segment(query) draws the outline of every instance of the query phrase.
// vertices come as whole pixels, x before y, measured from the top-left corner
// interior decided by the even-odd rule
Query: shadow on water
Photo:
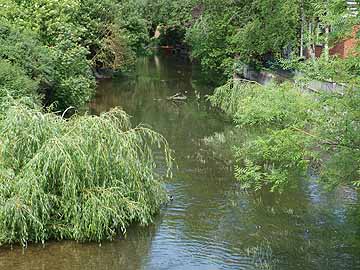
[[[331,194],[323,192],[315,182],[305,183],[298,190],[280,196],[266,192],[254,194],[241,191],[237,185],[230,168],[218,159],[204,142],[205,138],[230,128],[217,113],[210,109],[205,97],[213,88],[197,68],[184,60],[173,57],[155,56],[139,59],[136,77],[102,82],[95,100],[90,105],[92,113],[97,114],[119,105],[132,116],[133,123],[142,123],[148,125],[165,136],[174,151],[177,164],[173,178],[165,180],[167,188],[174,198],[155,220],[154,224],[145,228],[135,226],[128,231],[127,238],[99,244],[81,244],[67,241],[47,244],[45,248],[41,246],[32,246],[25,250],[18,248],[0,250],[0,269],[56,269],[88,269],[92,270],[139,269],[202,269],[206,270],[227,269],[360,269],[360,228],[357,194],[343,188]],[[171,101],[166,98],[178,93],[187,96],[186,100]],[[159,154],[159,172],[162,161]]]

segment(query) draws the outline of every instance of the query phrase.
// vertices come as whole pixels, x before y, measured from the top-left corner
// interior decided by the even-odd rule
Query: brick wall
[[[315,57],[318,58],[320,57],[323,51],[323,46],[321,45],[315,45]],[[308,49],[307,48],[305,52],[305,56],[307,59],[311,58],[310,50]]]
[[[337,55],[342,58],[346,58],[347,57],[353,53],[353,49],[355,48],[359,41],[356,37],[357,32],[360,30],[360,25],[356,26],[355,26],[352,33],[352,37],[342,41],[338,43],[332,48],[330,50],[330,54],[333,55]]]

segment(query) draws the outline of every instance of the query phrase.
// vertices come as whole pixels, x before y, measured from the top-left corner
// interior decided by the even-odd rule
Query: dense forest
[[[358,38],[359,15],[356,11],[357,1],[350,5],[344,0],[251,0],[102,0],[0,0],[0,244],[43,242],[50,239],[101,240],[110,239],[133,223],[149,224],[167,198],[160,176],[155,173],[156,164],[153,154],[153,147],[161,148],[170,174],[173,159],[171,150],[163,136],[144,126],[133,127],[126,113],[118,108],[95,117],[85,113],[87,104],[94,96],[98,77],[105,73],[114,76],[131,73],[137,56],[154,53],[150,48],[177,44],[187,48],[192,61],[200,63],[204,73],[216,74],[218,87],[209,99],[212,105],[224,112],[226,120],[231,120],[237,130],[249,129],[249,137],[231,141],[231,147],[235,176],[243,188],[250,190],[269,189],[274,192],[285,192],[297,184],[294,175],[306,175],[311,168],[330,189],[342,184],[360,188],[360,59],[359,55],[360,43],[356,43],[346,58],[332,53],[332,47],[346,38]],[[265,86],[233,76],[249,67],[256,69],[278,69],[301,73],[301,79],[281,84],[274,83]],[[308,87],[308,82],[315,80],[331,82],[341,86],[338,91],[317,91]],[[322,49],[321,56],[316,53],[320,44]]]

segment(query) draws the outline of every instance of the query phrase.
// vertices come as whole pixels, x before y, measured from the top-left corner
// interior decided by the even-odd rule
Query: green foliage
[[[51,81],[51,75],[53,72],[54,66],[52,62],[48,47],[44,46],[33,31],[29,30],[25,30],[20,27],[16,26],[9,21],[2,18],[0,21],[0,58],[8,60],[8,61],[21,67],[26,73],[30,77],[43,83]]]
[[[146,0],[141,2],[143,2],[144,9],[144,14],[146,18],[153,26],[162,25],[164,24],[170,26],[175,27],[186,28],[186,24],[192,19],[192,9],[197,5],[201,3],[201,1],[195,0],[184,0],[180,1],[162,0]]]
[[[360,120],[359,110],[360,98],[358,88],[349,88],[343,93],[322,93],[315,95],[302,92],[294,86],[288,84],[263,86],[248,82],[231,81],[216,90],[210,100],[214,106],[219,107],[233,119],[238,128],[245,129],[256,129],[254,133],[244,140],[235,144],[236,177],[245,188],[259,189],[266,186],[273,191],[282,191],[289,187],[296,185],[295,179],[306,174],[311,163],[319,168],[320,179],[330,187],[342,184],[358,185],[360,162]]]
[[[259,135],[251,136],[243,143],[236,147],[235,156],[237,163],[235,167],[236,175],[245,188],[259,189],[264,186],[270,187],[272,191],[283,191],[287,186],[295,184],[290,182],[290,178],[306,172],[311,154],[306,150],[306,146],[310,143],[299,130],[306,128],[311,122],[311,109],[315,107],[313,100],[307,95],[299,92],[289,84],[263,86],[256,83],[236,80],[229,82],[215,91],[214,95],[209,98],[213,106],[219,107],[226,113],[233,118],[235,124],[240,128],[270,128]]]
[[[186,35],[186,40],[192,49],[191,55],[200,61],[205,70],[213,70],[223,73],[229,77],[235,58],[244,63],[262,63],[288,57],[291,53],[296,54],[301,51],[300,55],[302,59],[306,47],[310,56],[315,57],[315,45],[324,44],[324,56],[327,60],[329,56],[329,48],[338,41],[350,35],[353,30],[353,26],[358,24],[359,19],[349,15],[346,1],[338,0],[322,1],[324,0],[308,1],[287,0],[283,1],[260,0],[250,1],[219,1],[204,1],[200,4],[203,8],[201,15],[197,17],[188,29]]]
[[[231,52],[231,49],[228,38],[234,30],[232,26],[226,23],[228,16],[216,16],[213,14],[205,14],[186,32],[186,41],[190,44],[192,49],[191,54],[192,57],[200,60],[202,66],[205,71],[214,71],[220,73],[228,71],[232,68],[232,60],[234,56]]]
[[[4,60],[0,60],[0,122],[2,118],[4,113],[8,108],[8,101],[21,99],[23,104],[26,104],[30,107],[38,106],[40,102],[40,98],[37,92],[38,83],[28,77],[22,69],[17,66],[15,66]]]
[[[132,51],[143,54],[147,45],[149,44],[150,40],[149,29],[151,28],[150,21],[148,21],[144,18],[146,10],[145,11],[144,3],[141,3],[141,1],[134,1],[128,0],[122,2],[121,6],[118,7],[118,14],[115,20],[116,27],[122,30],[123,35],[122,36],[126,39],[128,44]]]
[[[314,112],[317,122],[312,128],[312,133],[316,135],[321,146],[322,154],[322,161],[321,180],[332,188],[342,183],[347,184],[351,184],[357,187],[359,186],[360,151],[360,142],[359,133],[360,125],[359,121],[360,117],[359,111],[360,97],[358,89],[360,84],[358,67],[360,59],[358,55],[359,45],[354,50],[353,54],[344,59],[337,57],[327,57],[324,55],[317,59],[313,59],[303,62],[299,62],[292,60],[285,62],[285,66],[300,70],[305,76],[299,80],[303,84],[313,80],[332,82],[336,82],[337,88],[331,92],[326,92],[322,91],[318,93],[319,110]]]
[[[360,113],[359,109],[360,99],[360,94],[358,88],[347,88],[343,94],[335,93],[323,93],[321,96],[321,101],[325,109],[318,126],[314,128],[316,133],[323,139],[323,148],[327,153],[331,153],[331,158],[324,159],[325,166],[323,171],[322,180],[331,186],[335,186],[340,183],[351,183],[355,184],[360,178],[359,172],[360,168]]]
[[[242,184],[244,188],[251,188],[257,190],[263,187],[269,187],[271,191],[283,192],[286,188],[296,185],[298,183],[292,180],[300,175],[304,175],[308,168],[311,153],[306,150],[307,142],[302,134],[290,128],[279,130],[273,130],[260,137],[248,141],[235,151],[235,156],[238,163],[235,168],[235,176]]]
[[[145,31],[144,23],[139,16],[133,17],[133,21],[126,25],[118,17],[122,14],[118,11],[121,4],[113,0],[100,1],[88,0],[79,0],[73,1],[63,0],[59,1],[47,0],[15,1],[0,0],[0,57],[18,65],[26,71],[27,75],[40,82],[38,92],[45,95],[47,103],[56,103],[56,109],[63,110],[70,106],[81,107],[87,103],[94,93],[95,84],[91,68],[97,68],[117,70],[128,70],[134,63],[134,50],[137,42],[134,37],[139,29],[131,29],[132,25],[139,21],[141,25],[142,36]]]
[[[285,59],[282,60],[282,66],[286,69],[290,69],[300,71],[303,75],[298,79],[305,82],[311,80],[327,81],[328,82],[344,83],[352,85],[355,84],[359,84],[360,73],[359,72],[360,62],[360,58],[355,56],[350,56],[345,59],[340,58],[336,56],[332,56],[327,58],[323,55],[315,60],[317,61],[310,60],[304,61],[299,61],[299,58]]]
[[[70,106],[79,107],[85,104],[94,95],[95,82],[91,71],[89,62],[86,58],[88,51],[84,48],[71,42],[66,41],[62,41],[50,49],[50,53],[54,67],[52,77],[52,82],[49,95],[48,93],[48,102],[50,103],[57,102],[56,107],[63,110]]]
[[[68,121],[51,113],[46,113],[15,103],[6,113],[0,125],[0,144],[0,244],[19,243],[25,245],[29,242],[43,242],[48,239],[60,239],[91,240],[98,241],[111,238],[118,232],[125,233],[128,225],[134,222],[148,224],[166,198],[163,188],[157,177],[153,172],[156,165],[152,153],[152,145],[164,148],[167,164],[172,165],[166,141],[158,134],[142,126],[131,128],[127,115],[118,109],[98,116],[73,116]]]
[[[9,62],[0,59],[0,89],[4,89],[0,93],[1,97],[4,93],[8,94],[14,98],[20,98],[25,96],[36,97],[36,91],[38,86],[36,81],[32,80],[26,76],[25,72],[20,68],[9,63]]]
[[[303,15],[308,27],[305,29],[305,40],[308,47],[312,46],[314,44],[321,44],[330,45],[335,43],[352,32],[352,27],[356,24],[357,18],[349,15],[347,1],[339,0],[330,0],[326,1],[320,0],[303,0]],[[328,26],[332,29],[328,34],[324,31]],[[328,55],[328,52],[324,53]]]
[[[143,126],[132,128],[127,115],[122,111],[117,109],[99,116],[73,116],[67,120],[49,111],[53,109],[64,110],[70,106],[78,108],[86,104],[94,93],[95,83],[92,68],[110,68],[114,70],[124,70],[133,64],[135,48],[145,43],[146,24],[134,11],[129,15],[123,10],[119,11],[120,3],[110,0],[100,2],[91,0],[62,1],[44,0],[18,1],[0,0],[0,198],[0,244],[43,242],[49,239],[100,240],[113,238],[116,233],[125,233],[128,226],[133,223],[148,224],[166,198],[163,186],[154,172],[156,165],[151,151],[157,146],[163,149],[167,166],[171,168],[171,159],[167,143],[162,136]],[[54,104],[44,112],[41,108],[40,100],[44,95],[45,105]],[[124,18],[118,19],[120,13]],[[133,19],[126,22],[126,18]]]
[[[1,3],[4,7],[1,11],[2,17],[0,30],[0,56],[23,68],[32,79],[39,81],[39,88],[38,92],[44,94],[48,103],[57,102],[59,109],[65,109],[69,106],[82,107],[89,99],[94,89],[92,81],[92,74],[89,72],[90,68],[90,64],[87,60],[88,51],[77,43],[76,38],[77,32],[69,21],[69,15],[64,16],[66,12],[72,13],[74,9],[74,5],[65,5],[67,9],[63,9],[65,2],[49,1],[37,1],[9,1]],[[77,91],[82,84],[84,86],[79,93],[72,93],[72,88],[67,86],[64,82],[76,79],[81,84],[77,87]],[[76,99],[72,98],[74,95],[79,97]]]
[[[213,106],[219,107],[226,113],[231,116],[236,124],[241,127],[261,126],[277,128],[284,128],[293,126],[302,127],[306,126],[307,122],[311,120],[311,109],[315,106],[315,102],[308,94],[302,93],[289,84],[263,86],[253,82],[244,82],[236,80],[231,80],[226,84],[216,89],[214,95],[209,98]]]
[[[248,17],[243,19],[239,22],[240,28],[236,34],[231,39],[231,41],[234,45],[234,50],[239,56],[241,60],[249,63],[255,59],[260,59],[267,54],[281,55],[284,48],[294,48],[297,44],[297,38],[300,6],[298,5],[298,1],[291,0],[281,1],[251,1],[250,3],[246,4],[244,10],[246,10]]]
[[[275,56],[282,55],[284,48],[290,49],[297,46],[297,41],[300,4],[293,0],[285,1],[224,1],[203,1],[204,12],[188,30],[186,36],[186,40],[192,48],[192,56],[200,61],[206,70],[213,70],[223,73],[228,76],[231,75],[235,57],[243,62],[248,63],[256,61],[262,61],[267,55]]]

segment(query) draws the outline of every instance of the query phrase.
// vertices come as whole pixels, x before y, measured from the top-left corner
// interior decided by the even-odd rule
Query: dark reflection
[[[143,262],[149,251],[150,245],[156,228],[154,225],[147,228],[132,228],[129,232],[126,240],[117,239],[112,242],[105,242],[100,245],[96,243],[78,243],[70,241],[64,241],[59,243],[53,242],[43,245],[30,245],[26,250],[19,247],[10,248],[6,249],[4,248],[0,250],[0,269],[32,270],[39,269],[43,270],[47,269],[56,270],[64,269],[69,270],[95,270],[100,269],[104,270],[125,269],[134,270],[141,269]]]
[[[168,191],[174,198],[155,220],[154,225],[147,228],[134,227],[129,231],[126,239],[103,243],[101,247],[97,244],[80,244],[71,242],[51,243],[44,247],[32,246],[24,251],[18,248],[11,251],[4,249],[0,250],[0,269],[96,269],[100,270],[135,269],[202,269],[206,270],[225,269],[315,269],[359,269],[360,264],[359,213],[357,194],[350,190],[340,189],[331,194],[324,192],[314,181],[304,182],[298,190],[282,195],[272,194],[267,192],[247,193],[240,190],[229,167],[203,139],[216,133],[220,134],[225,130],[233,136],[242,135],[230,132],[231,128],[218,114],[210,109],[205,97],[213,88],[197,69],[184,60],[172,57],[156,56],[139,59],[136,77],[102,82],[99,87],[98,95],[91,105],[91,112],[97,114],[116,106],[124,108],[133,118],[133,123],[142,123],[148,125],[165,136],[174,151],[177,164],[173,178],[165,180]],[[177,93],[185,95],[188,99],[173,101],[167,99]],[[230,156],[218,145],[223,152],[221,156]]]

